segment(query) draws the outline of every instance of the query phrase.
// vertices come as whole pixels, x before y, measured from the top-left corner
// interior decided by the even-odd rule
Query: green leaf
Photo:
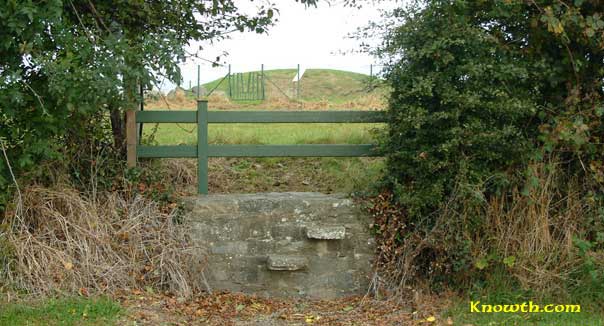
[[[593,37],[595,35],[595,31],[591,28],[587,28],[585,31],[586,35],[589,37]]]
[[[474,264],[477,269],[482,270],[489,266],[488,261],[488,260],[486,257],[482,257],[475,261],[475,264]]]
[[[516,257],[514,256],[509,256],[503,259],[503,263],[508,267],[510,268],[514,267],[516,261]]]

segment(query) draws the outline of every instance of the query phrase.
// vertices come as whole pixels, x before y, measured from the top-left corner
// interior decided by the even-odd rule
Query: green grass
[[[38,302],[31,301],[27,303],[0,303],[0,326],[27,325],[107,325],[115,324],[118,318],[122,313],[122,309],[118,303],[107,298],[102,297],[96,298],[84,298],[75,297],[71,298],[51,299]]]
[[[211,158],[209,164],[209,187],[210,193],[241,193],[294,191],[307,192],[320,192],[325,193],[342,192],[346,193],[370,190],[370,186],[380,180],[384,160],[380,158],[336,158],[325,157],[321,158]],[[188,192],[194,193],[196,184],[190,184]]]
[[[379,124],[210,124],[209,129],[209,142],[213,144],[335,144],[339,143],[346,144],[375,143],[373,130],[380,128]],[[197,137],[195,124],[160,124],[155,135],[155,141],[160,145],[195,144]],[[145,125],[144,136],[149,137],[153,132],[153,125]]]
[[[525,290],[521,290],[509,284],[504,285],[502,280],[496,280],[494,287],[480,289],[476,288],[470,296],[472,299],[464,300],[460,298],[455,299],[454,304],[446,313],[458,324],[481,325],[489,325],[550,326],[564,325],[598,326],[604,326],[604,316],[600,302],[593,300],[591,296],[575,297],[566,295],[554,296],[545,296]],[[481,304],[504,305],[522,304],[531,301],[542,308],[547,304],[562,305],[580,305],[580,312],[551,313],[539,312],[495,313],[471,312],[470,300],[477,301]],[[495,279],[501,278],[496,275]],[[475,307],[480,309],[480,305]]]

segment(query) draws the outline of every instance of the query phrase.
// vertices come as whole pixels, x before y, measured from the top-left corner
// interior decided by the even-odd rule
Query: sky
[[[265,69],[290,68],[295,69],[299,63],[302,69],[319,68],[339,69],[369,74],[370,64],[375,64],[376,60],[367,54],[353,53],[342,54],[341,52],[359,48],[360,41],[348,38],[348,35],[359,27],[365,26],[368,22],[379,18],[379,11],[377,5],[365,5],[362,9],[349,8],[336,1],[320,1],[316,8],[305,6],[292,0],[271,0],[279,10],[277,23],[269,29],[268,34],[242,33],[232,33],[230,39],[213,44],[192,42],[189,46],[188,52],[196,52],[201,44],[204,48],[199,56],[212,60],[225,51],[229,54],[221,59],[231,65],[232,72],[240,72],[260,69],[260,65],[264,64]],[[211,81],[224,76],[229,71],[227,67],[213,68],[210,63],[197,59],[191,59],[181,65],[184,78],[184,86],[188,87],[190,81],[193,86],[197,83],[197,64],[201,66],[200,78],[202,83]],[[241,6],[247,10],[253,9],[259,2],[241,1]],[[164,84],[161,89],[171,89],[174,85]],[[393,4],[381,3],[382,8]]]

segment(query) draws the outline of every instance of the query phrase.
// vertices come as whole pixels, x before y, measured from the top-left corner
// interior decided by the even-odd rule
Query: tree
[[[77,0],[22,1],[2,0],[0,4],[0,117],[0,138],[17,172],[32,171],[36,164],[69,152],[80,152],[88,146],[110,146],[108,124],[112,126],[113,148],[119,150],[123,147],[123,112],[137,101],[136,85],[142,85],[150,89],[161,77],[179,83],[181,78],[178,64],[191,54],[185,52],[185,46],[191,41],[224,39],[229,33],[249,31],[263,34],[274,21],[277,9],[271,6],[262,6],[253,14],[246,14],[233,0],[109,1]],[[9,182],[6,161],[0,162],[0,192],[4,193]],[[314,4],[314,0],[299,0],[305,4]],[[0,198],[0,204],[7,199]]]

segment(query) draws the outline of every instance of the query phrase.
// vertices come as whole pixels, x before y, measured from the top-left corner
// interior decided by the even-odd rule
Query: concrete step
[[[208,253],[207,277],[210,284],[214,289],[236,291],[276,297],[291,296],[330,298],[365,293],[372,271],[372,262],[374,250],[374,240],[369,227],[371,219],[343,195],[329,195],[314,193],[269,193],[265,194],[236,194],[201,196],[188,199],[186,215],[183,222],[191,227],[191,238],[195,245],[206,248]]]
[[[325,217],[347,214],[352,215],[356,214],[358,209],[354,205],[353,201],[342,194],[332,194],[328,195],[317,193],[287,192],[283,193],[239,194],[235,196],[230,194],[214,194],[203,196],[192,197],[185,199],[185,206],[189,211],[199,215],[210,217],[218,217],[222,214],[230,215],[237,214],[245,215],[248,214],[254,214],[290,216],[320,215]]]

